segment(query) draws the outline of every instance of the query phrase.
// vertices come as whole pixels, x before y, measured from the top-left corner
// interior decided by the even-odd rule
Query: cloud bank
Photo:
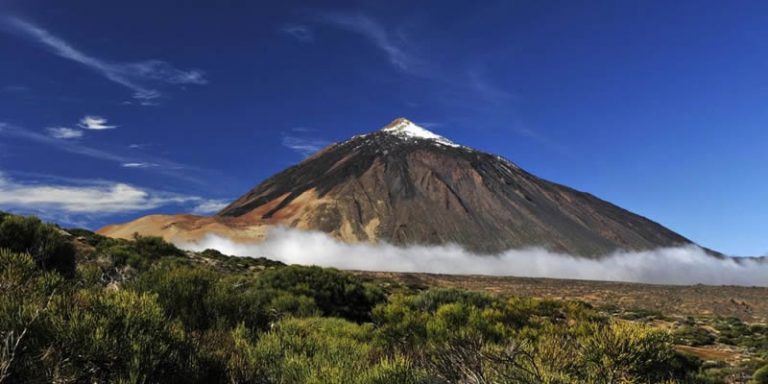
[[[387,244],[349,244],[338,241],[323,233],[299,231],[294,229],[278,228],[272,231],[265,242],[248,244],[235,242],[212,234],[197,242],[177,244],[181,247],[192,250],[216,249],[226,254],[255,257],[265,257],[291,264],[317,265],[344,269],[377,271],[499,275],[636,282],[660,284],[690,284],[768,286],[768,263],[749,260],[737,262],[732,259],[718,259],[708,255],[698,247],[663,248],[645,252],[618,252],[598,260],[575,257],[570,255],[550,252],[539,248],[512,250],[496,255],[478,255],[467,251],[456,245],[399,247]]]

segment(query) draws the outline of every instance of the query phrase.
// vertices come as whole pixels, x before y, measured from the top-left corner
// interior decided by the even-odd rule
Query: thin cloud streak
[[[496,104],[505,104],[515,100],[517,96],[493,83],[486,78],[485,71],[476,68],[468,71],[467,75],[470,85],[478,95],[487,101]]]
[[[224,200],[208,200],[200,202],[196,207],[193,208],[192,213],[202,215],[215,213],[220,211],[230,204],[229,202]]]
[[[139,163],[156,164],[156,167],[147,167],[169,176],[182,180],[198,183],[202,182],[195,178],[181,174],[177,171],[184,170],[194,170],[195,168],[162,158],[146,155],[142,155],[142,157],[128,156],[99,149],[87,146],[74,140],[62,140],[43,134],[5,123],[0,122],[0,136],[3,136],[26,140],[50,146],[62,151],[93,158],[117,163],[121,165],[128,163]]]
[[[314,41],[314,34],[308,26],[300,24],[288,24],[283,26],[280,30],[281,32],[290,36],[301,42],[308,43]]]
[[[132,162],[130,163],[124,163],[123,162],[122,167],[127,168],[146,168],[151,167],[158,166],[157,164],[144,162]]]
[[[326,140],[314,138],[308,138],[292,136],[284,136],[282,139],[282,145],[300,154],[305,157],[307,157],[330,144],[330,142]]]
[[[15,17],[7,17],[1,20],[16,32],[45,46],[58,56],[76,62],[97,72],[109,80],[133,91],[132,97],[143,105],[155,105],[162,94],[159,90],[143,84],[149,82],[175,84],[206,84],[207,82],[202,71],[196,69],[182,70],[176,68],[164,61],[152,59],[133,63],[113,63],[87,54],[77,49],[69,43],[44,29],[30,22]]]
[[[66,127],[50,127],[46,129],[51,137],[58,139],[77,139],[83,137],[83,132],[79,130]]]
[[[359,13],[355,14],[337,13],[324,13],[319,16],[321,21],[339,28],[361,35],[386,55],[391,65],[404,72],[412,74],[417,74],[421,73],[422,62],[406,50],[404,41],[400,38],[395,37],[382,25],[366,15]]]

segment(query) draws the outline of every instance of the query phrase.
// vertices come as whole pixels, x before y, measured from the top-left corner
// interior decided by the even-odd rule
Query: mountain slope
[[[242,240],[250,238],[243,231],[257,233],[262,226],[279,225],[323,231],[345,241],[384,241],[396,244],[437,244],[456,243],[475,252],[491,253],[513,248],[536,246],[583,256],[597,256],[620,249],[635,250],[689,244],[689,240],[654,222],[585,193],[538,178],[503,158],[455,144],[404,119],[397,119],[381,130],[329,146],[300,163],[268,179],[210,218],[196,218],[195,226],[180,217],[160,217],[161,224],[153,224],[154,234],[166,235],[171,227],[177,233],[211,226],[224,227]],[[111,234],[135,227],[130,224],[105,228],[102,233]]]

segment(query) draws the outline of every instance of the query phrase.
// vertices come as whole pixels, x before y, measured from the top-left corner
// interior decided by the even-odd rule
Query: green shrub
[[[335,316],[358,322],[369,321],[372,308],[386,298],[382,290],[373,285],[366,284],[346,273],[333,269],[315,267],[293,266],[264,271],[257,280],[257,286],[266,289],[275,289],[289,292],[293,294],[312,298],[324,316]]]
[[[580,338],[578,344],[581,351],[579,355],[583,358],[585,366],[583,378],[588,382],[603,382],[607,383],[640,381],[641,382],[660,382],[674,378],[675,372],[676,355],[666,334],[648,327],[627,322],[618,321],[612,323],[608,326],[596,326],[590,334]]]
[[[684,325],[677,329],[673,334],[673,341],[678,344],[697,346],[710,345],[714,343],[717,338],[705,329],[699,327]]]
[[[142,292],[150,292],[157,295],[157,300],[167,317],[180,320],[187,329],[205,329],[209,327],[213,320],[207,304],[207,297],[217,277],[213,272],[201,269],[183,267],[181,268],[164,269],[159,268],[146,272],[128,286]]]
[[[268,328],[270,323],[286,315],[303,317],[317,315],[319,312],[312,298],[275,289],[258,287],[252,279],[241,277],[228,277],[213,271],[199,267],[183,267],[157,268],[144,273],[135,281],[128,285],[133,289],[144,292],[152,292],[158,294],[158,301],[169,318],[180,319],[187,330],[202,330],[211,328],[228,329],[242,323],[250,329],[262,330]]]
[[[58,228],[50,224],[45,224],[35,217],[26,217],[7,215],[1,219],[0,226],[0,248],[6,248],[18,253],[29,253],[34,259],[37,265],[45,270],[54,270],[68,276],[72,276],[75,270],[75,250],[65,233]]]
[[[104,382],[186,382],[192,365],[190,360],[191,352],[180,323],[167,318],[156,300],[156,295],[125,290],[109,291],[83,291],[76,292],[71,298],[61,298],[55,301],[47,322],[52,334],[52,347],[49,353],[56,358],[56,373],[73,381]]]
[[[287,319],[275,324],[273,330],[256,338],[244,327],[238,327],[233,332],[237,352],[232,357],[229,364],[230,381],[237,383],[314,383],[318,384],[333,383],[343,384],[350,383],[422,383],[423,375],[407,359],[400,357],[389,358],[379,357],[371,343],[371,325],[360,325],[340,319],[317,318]]]
[[[64,282],[60,274],[53,272],[45,272],[38,268],[31,255],[16,253],[6,249],[0,249],[0,339],[3,343],[0,349],[0,383],[5,379],[20,382],[45,382],[50,380],[45,374],[40,357],[48,344],[50,332],[49,327],[45,324],[50,302],[61,288]]]
[[[752,383],[755,384],[768,384],[768,365],[766,365],[756,371],[752,377]]]
[[[133,242],[132,244],[138,253],[145,257],[152,259],[156,259],[169,256],[184,256],[184,252],[172,244],[167,242],[160,237],[148,236],[141,236],[135,233]]]

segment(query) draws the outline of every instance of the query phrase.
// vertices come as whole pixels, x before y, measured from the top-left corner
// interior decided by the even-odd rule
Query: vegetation
[[[714,329],[687,320],[670,333],[641,320],[650,316],[610,316],[584,303],[500,296],[455,289],[412,289],[377,284],[334,269],[285,265],[264,259],[239,259],[211,251],[188,254],[157,238],[137,236],[133,241],[108,239],[83,230],[64,231],[35,219],[0,214],[0,383],[52,382],[187,383],[465,383],[715,383],[728,381],[727,369],[679,352],[675,345],[706,346],[717,342],[730,343],[764,354],[766,327],[733,319],[715,319]],[[753,383],[766,383],[765,361],[755,360],[750,367]]]

